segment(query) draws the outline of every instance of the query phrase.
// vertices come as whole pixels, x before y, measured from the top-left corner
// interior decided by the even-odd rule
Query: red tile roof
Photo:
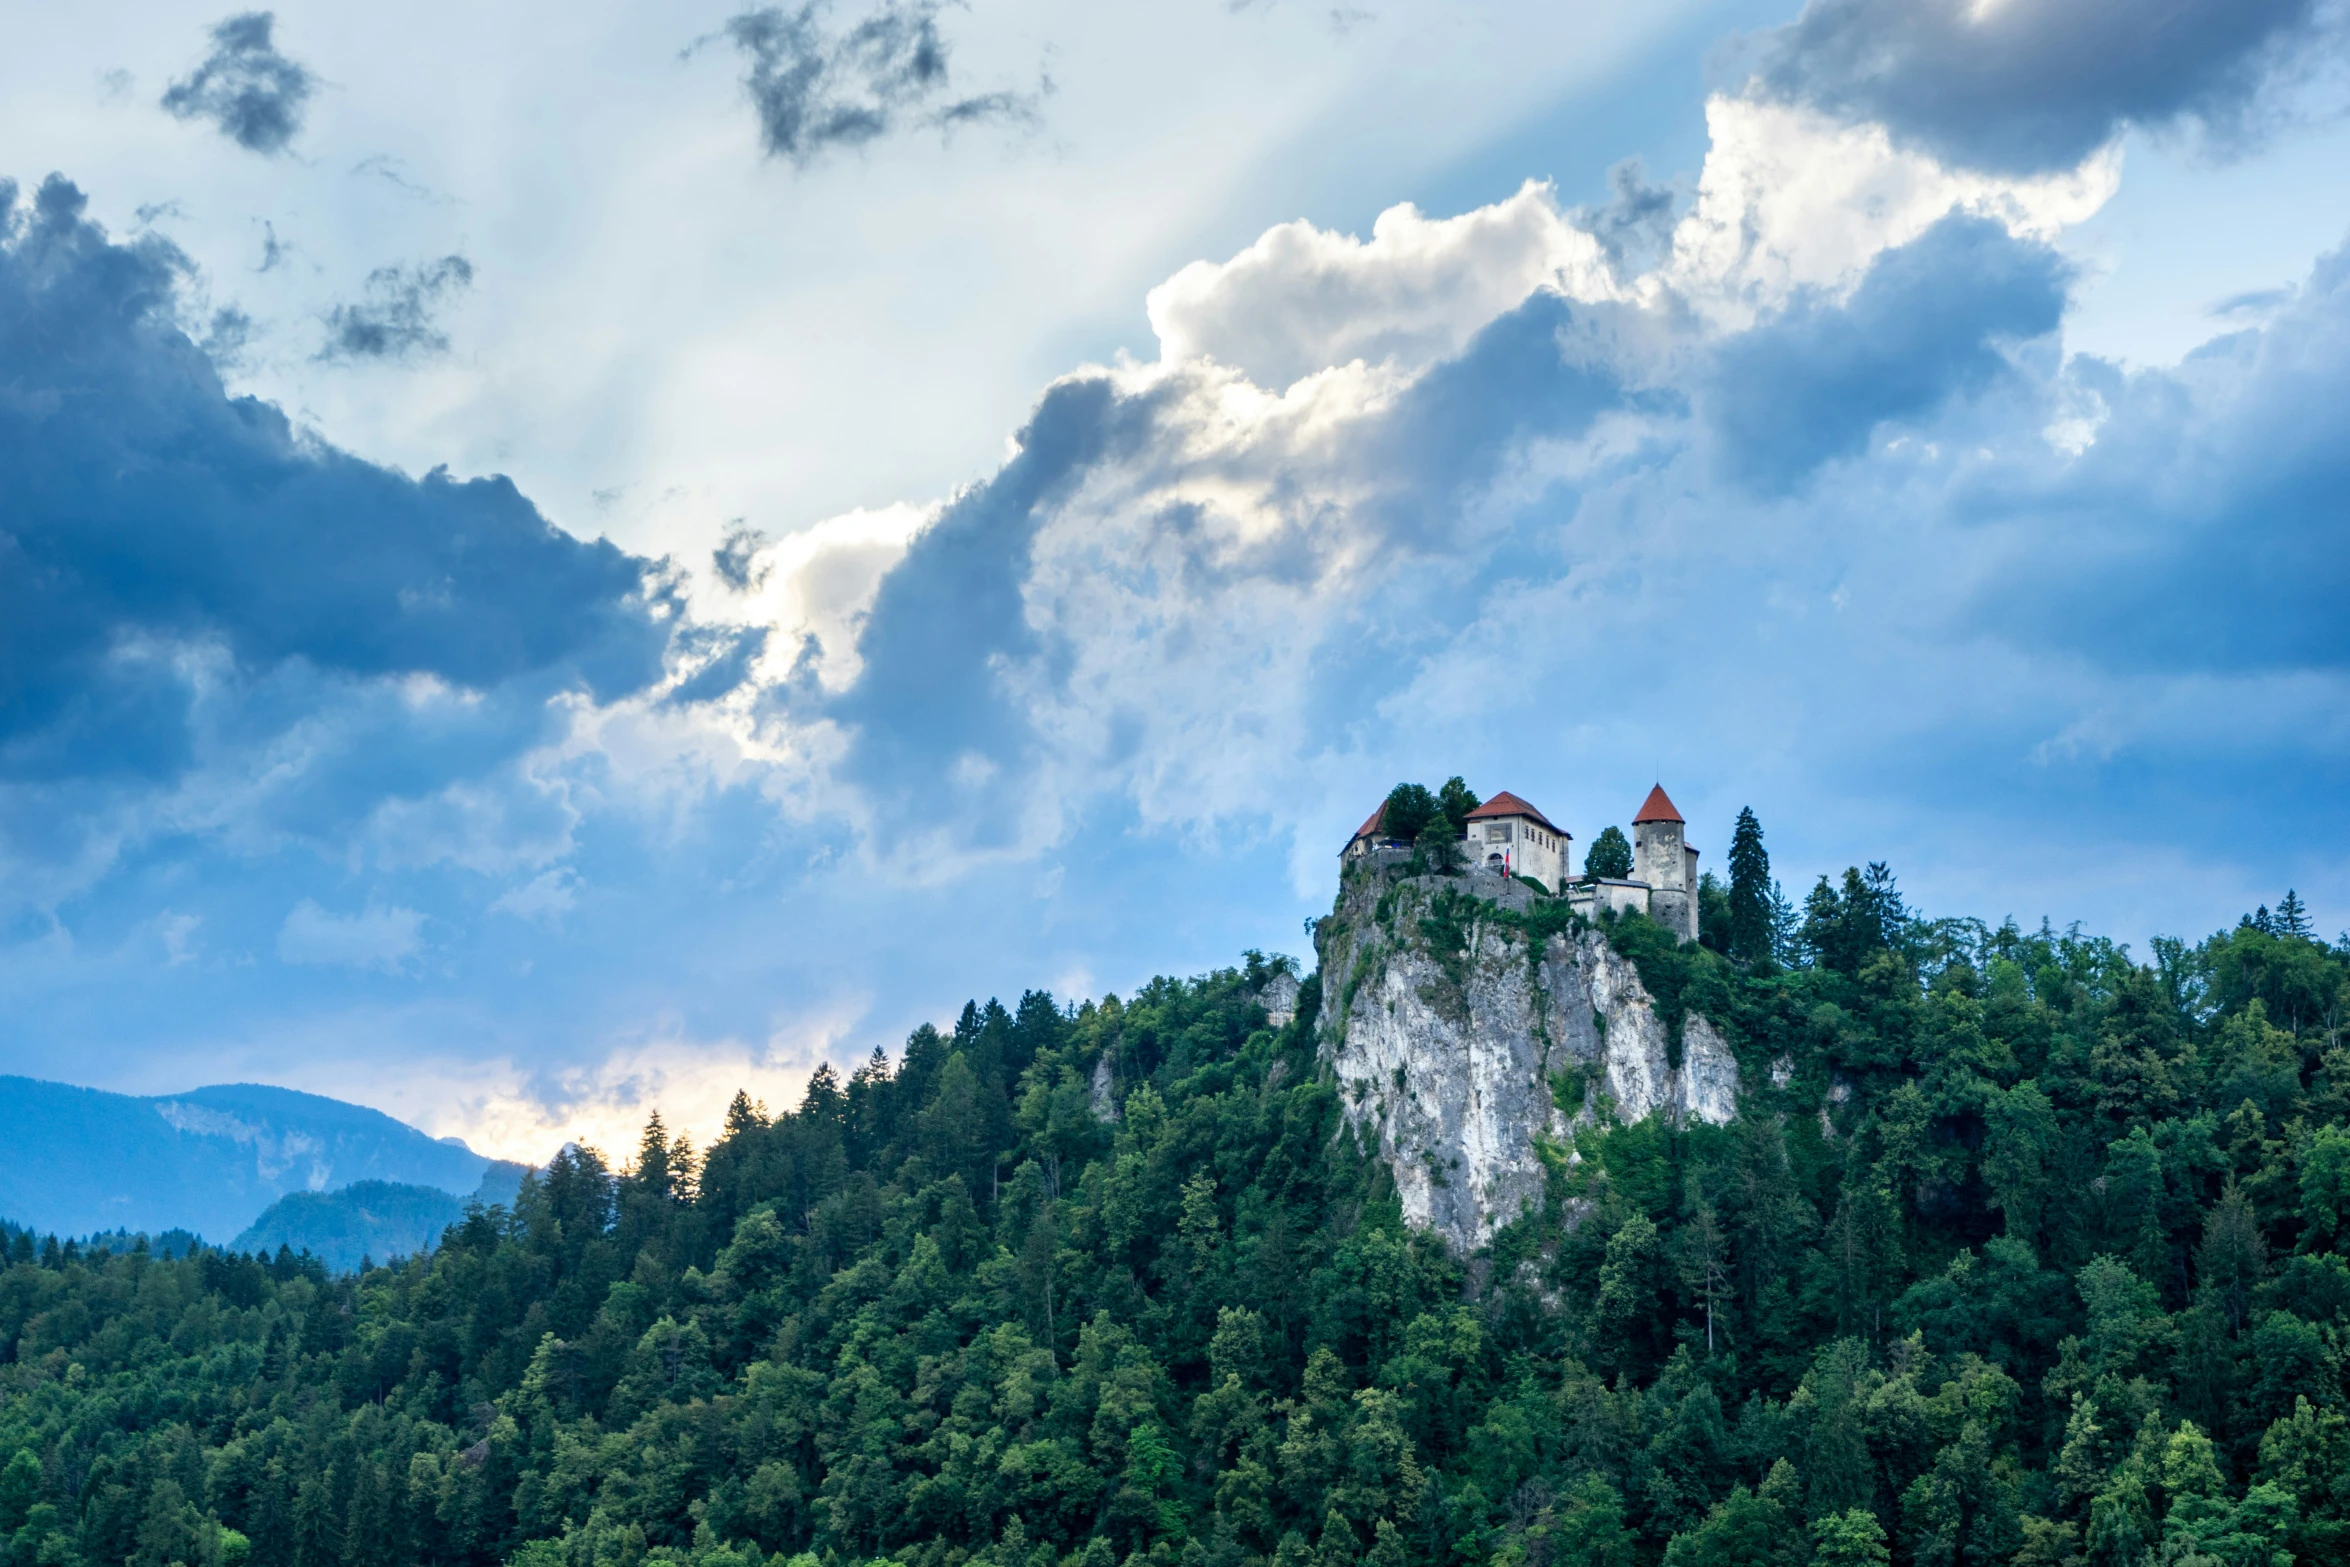
[[[1513,794],[1503,790],[1469,813],[1467,820],[1516,817],[1530,818],[1561,838],[1572,837],[1552,823],[1537,809]]]
[[[1635,825],[1661,821],[1683,823],[1684,819],[1663,790],[1660,784],[1655,785],[1634,820]]]
[[[1350,844],[1374,833],[1378,828],[1383,818],[1387,802],[1383,799],[1380,804],[1363,823],[1349,841]]]

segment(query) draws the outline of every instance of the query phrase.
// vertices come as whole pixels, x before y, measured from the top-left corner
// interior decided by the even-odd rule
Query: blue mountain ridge
[[[273,1253],[281,1246],[313,1255],[333,1272],[351,1272],[368,1258],[379,1262],[434,1249],[443,1231],[463,1218],[467,1200],[433,1187],[368,1180],[332,1191],[294,1193],[280,1199],[228,1244],[231,1251]],[[475,1195],[485,1206],[512,1205],[523,1166],[495,1161]]]
[[[1,1217],[37,1232],[73,1235],[120,1229],[152,1233],[184,1228],[218,1242],[242,1233],[279,1199],[295,1193],[332,1191],[364,1180],[431,1188],[462,1198],[482,1187],[495,1162],[454,1139],[437,1139],[376,1110],[294,1090],[251,1084],[213,1085],[182,1093],[139,1097],[15,1076],[0,1076]]]

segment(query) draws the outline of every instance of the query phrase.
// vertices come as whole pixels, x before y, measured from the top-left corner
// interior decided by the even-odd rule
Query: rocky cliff
[[[1348,868],[1335,912],[1316,931],[1325,1002],[1320,1025],[1321,1058],[1335,1074],[1349,1122],[1376,1145],[1395,1176],[1407,1221],[1433,1229],[1460,1251],[1475,1250],[1542,1197],[1545,1175],[1538,1139],[1564,1150],[1575,1124],[1605,1116],[1634,1122],[1658,1110],[1720,1124],[1732,1118],[1739,1084],[1737,1062],[1718,1031],[1694,1013],[1683,1021],[1679,1050],[1634,964],[1611,947],[1603,930],[1562,918],[1551,901],[1487,873],[1447,878],[1405,875],[1399,865],[1372,863]]]

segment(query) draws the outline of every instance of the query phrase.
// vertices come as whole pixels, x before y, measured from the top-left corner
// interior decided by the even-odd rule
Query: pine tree
[[[1742,808],[1736,822],[1728,858],[1730,873],[1730,911],[1729,956],[1750,966],[1768,963],[1773,957],[1770,865],[1761,827],[1751,808]]]
[[[2293,889],[2289,889],[2272,916],[2274,932],[2283,936],[2307,938],[2313,936],[2313,926],[2306,908]]]
[[[652,1197],[663,1198],[671,1196],[673,1183],[673,1158],[660,1112],[656,1108],[651,1112],[641,1140],[639,1153],[632,1177],[637,1188]]]
[[[1770,950],[1773,959],[1780,967],[1793,968],[1803,966],[1804,950],[1800,934],[1801,919],[1796,906],[1786,896],[1780,882],[1772,880],[1769,892]]]

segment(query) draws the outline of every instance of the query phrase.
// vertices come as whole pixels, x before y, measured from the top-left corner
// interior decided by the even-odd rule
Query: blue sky
[[[2328,930],[2350,922],[2350,253],[2341,9],[2309,0],[2188,0],[2153,20],[2119,0],[1874,0],[1672,5],[868,3],[822,6],[11,7],[0,99],[0,782],[0,1070],[147,1092],[246,1078],[358,1099],[496,1153],[542,1158],[566,1135],[618,1142],[650,1106],[706,1131],[738,1084],[783,1103],[819,1059],[854,1060],[977,994],[1087,996],[1303,943],[1347,831],[1399,777],[1520,792],[1586,842],[1663,779],[1716,864],[1739,806],[1758,810],[1783,882],[1884,858],[1926,910],[2196,936],[2295,886]]]

